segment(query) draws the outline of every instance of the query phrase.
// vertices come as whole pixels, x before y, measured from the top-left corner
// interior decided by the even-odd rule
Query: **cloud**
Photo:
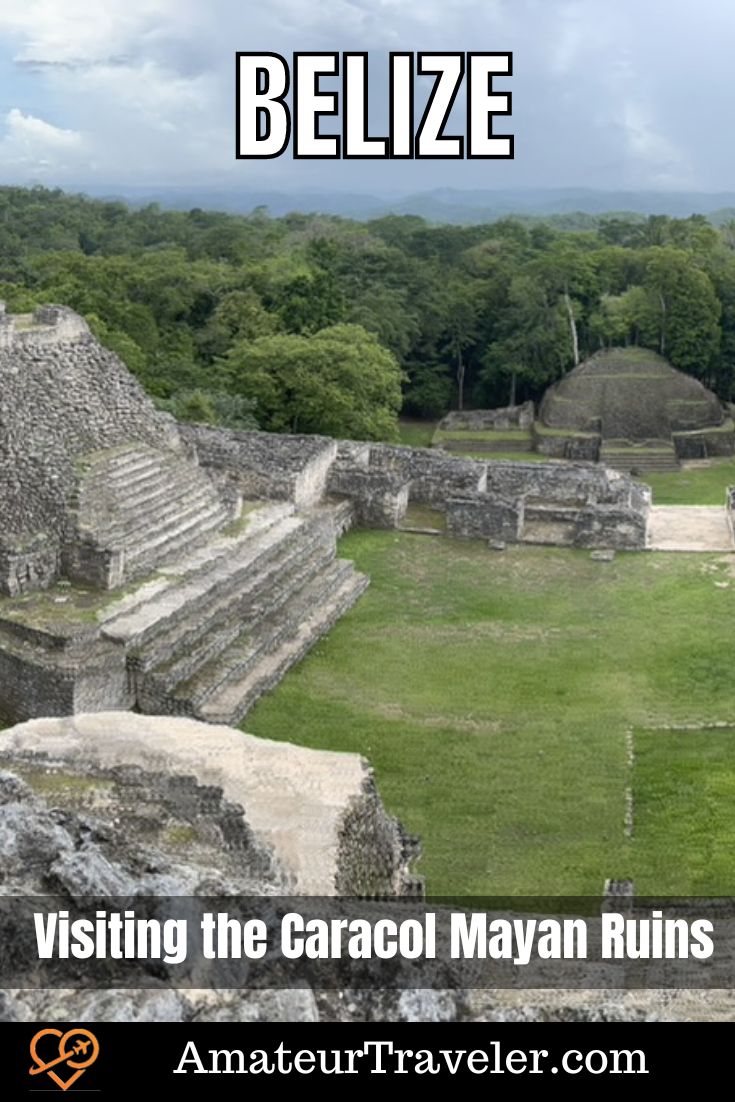
[[[260,4],[225,0],[0,0],[0,85],[5,112],[14,107],[23,121],[6,119],[7,134],[0,141],[4,180],[23,180],[34,173],[34,156],[82,184],[238,183],[300,189],[309,186],[385,192],[423,190],[428,187],[591,186],[684,186],[691,183],[693,164],[702,183],[726,187],[735,175],[735,155],[718,137],[727,127],[734,80],[729,55],[735,14],[718,0],[699,0],[698,20],[706,32],[706,50],[693,51],[689,5],[682,0],[562,0],[319,0],[273,0]],[[293,162],[288,155],[269,163],[234,161],[234,51],[370,50],[370,119],[378,127],[387,116],[386,56],[389,49],[513,50],[515,57],[513,116],[501,129],[516,134],[516,162],[357,163]],[[63,137],[34,132],[32,119]]]
[[[34,175],[45,174],[50,170],[65,172],[72,164],[77,165],[85,147],[84,136],[76,131],[58,127],[40,118],[25,114],[15,107],[6,115],[6,133],[0,141],[0,159],[5,167],[13,166]]]
[[[634,163],[648,168],[651,182],[665,186],[674,185],[683,186],[690,182],[691,173],[685,153],[657,127],[650,111],[646,110],[643,104],[633,99],[626,99],[623,104],[621,120],[629,153]]]
[[[18,109],[12,109],[8,114],[6,121],[8,128],[7,141],[30,147],[37,147],[61,150],[67,149],[77,149],[81,147],[83,139],[81,134],[75,131],[57,127],[39,118],[29,115],[25,115]]]
[[[559,15],[559,27],[556,37],[551,42],[549,54],[549,65],[553,74],[557,76],[563,76],[569,72],[578,58],[587,40],[587,35],[589,28],[589,20],[585,20],[581,6],[577,3],[565,3]]]
[[[499,23],[510,0],[320,0],[319,4],[303,0],[271,0],[253,20],[255,31],[289,29],[292,36],[291,49],[304,49],[304,35],[310,43],[317,40],[322,48],[376,48],[384,44],[392,46],[399,42],[404,49],[430,49],[445,44],[448,36],[473,42],[465,36],[465,30],[474,25],[480,32]]]
[[[208,169],[202,146],[209,143],[210,160],[215,171],[232,159],[233,140],[229,131],[224,139],[230,104],[225,102],[224,59],[231,75],[233,45],[206,7],[191,0],[79,0],[2,0],[0,7],[0,45],[8,45],[15,65],[36,81],[37,97],[54,105],[54,114],[62,112],[70,134],[83,132],[89,136],[89,160],[68,156],[67,175],[76,167],[110,182],[160,180],[188,171],[197,176]],[[34,161],[30,155],[3,160],[6,174]],[[11,131],[4,149],[17,149],[19,138]],[[221,35],[219,52],[213,43],[219,30]],[[234,107],[234,91],[228,98]]]
[[[0,9],[0,31],[18,40],[16,61],[46,65],[89,65],[121,57],[131,50],[137,52],[146,40],[154,40],[163,23],[173,20],[180,5],[177,0],[66,0],[63,4],[53,0],[4,0]]]

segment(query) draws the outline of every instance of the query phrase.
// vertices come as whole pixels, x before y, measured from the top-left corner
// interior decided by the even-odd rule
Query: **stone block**
[[[450,535],[457,538],[479,538],[488,540],[514,543],[519,541],[523,518],[523,503],[488,494],[469,498],[453,498],[448,501],[446,513],[447,519],[447,528]]]
[[[528,400],[525,404],[493,409],[454,411],[443,418],[438,427],[443,432],[461,431],[480,432],[514,429],[529,430],[534,420],[534,403]]]
[[[355,522],[359,525],[371,528],[398,528],[406,513],[409,499],[409,482],[404,476],[388,471],[372,470],[359,467],[352,468],[335,465],[332,469],[328,483],[328,492],[332,495],[346,498],[352,502],[354,508]]]

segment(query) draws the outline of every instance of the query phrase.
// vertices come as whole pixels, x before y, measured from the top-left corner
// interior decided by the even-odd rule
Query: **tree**
[[[358,296],[348,311],[348,319],[350,323],[363,326],[367,330],[376,334],[381,344],[390,349],[400,361],[405,359],[413,343],[420,336],[420,323],[417,311],[408,304],[408,296],[404,288],[385,287],[375,280],[371,286]]]
[[[326,328],[313,335],[283,334],[235,343],[223,363],[232,390],[256,402],[259,420],[263,428],[276,432],[317,433],[360,439],[390,440],[397,438],[397,416],[401,406],[401,370],[394,356],[379,344],[375,335],[356,325],[340,325]]]
[[[220,356],[225,355],[230,346],[237,340],[252,340],[277,332],[281,327],[279,317],[266,310],[260,297],[251,287],[244,290],[230,291],[223,296],[205,325],[199,332],[198,345],[203,355],[211,361]]]
[[[278,313],[285,329],[294,333],[314,333],[321,329],[340,322],[345,318],[346,304],[337,280],[331,271],[319,268],[305,274],[300,274],[285,285],[280,294]]]
[[[578,326],[578,315],[582,310],[582,303],[594,299],[597,294],[596,272],[590,249],[582,247],[582,242],[567,237],[553,242],[549,248],[531,267],[540,282],[544,283],[550,294],[560,296],[569,329],[569,339],[572,365],[576,367],[580,361],[580,346]]]
[[[218,425],[227,428],[242,430],[250,430],[259,428],[255,415],[255,403],[239,395],[234,395],[221,391],[208,391],[197,389],[177,392],[168,399],[159,399],[157,403],[159,408],[173,415],[177,420],[197,423]]]
[[[464,408],[465,377],[466,373],[465,350],[476,341],[477,331],[478,304],[472,293],[471,288],[465,285],[456,285],[449,290],[446,305],[447,319],[444,346],[454,360],[458,408],[461,412]]]
[[[688,252],[670,247],[655,247],[649,250],[644,287],[649,295],[649,306],[657,321],[659,352],[670,359],[674,365],[699,377],[707,377],[720,343],[719,324],[721,309],[709,276],[694,264]]]
[[[205,424],[215,424],[217,419],[215,411],[209,396],[200,389],[184,393],[175,403],[175,414],[179,420]]]
[[[518,401],[518,381],[529,384],[533,392],[537,392],[562,373],[570,361],[568,324],[563,304],[558,294],[548,289],[540,280],[529,275],[518,275],[512,280],[508,295],[508,306],[496,340],[491,343],[484,356],[481,377],[487,396],[497,392],[496,385],[500,380],[510,387],[506,402],[513,405]]]
[[[602,294],[598,309],[591,314],[588,323],[591,338],[602,347],[622,346],[631,343],[639,343],[639,326],[648,308],[648,301],[646,293],[642,287],[633,286],[620,295]]]
[[[435,226],[417,216],[392,216],[363,224],[332,215],[295,213],[274,219],[263,208],[246,217],[208,210],[168,211],[154,204],[138,210],[45,188],[0,187],[0,296],[13,312],[24,312],[40,302],[62,302],[85,315],[103,341],[120,354],[155,399],[181,404],[195,391],[207,397],[220,424],[239,393],[227,365],[232,353],[283,334],[307,338],[349,323],[372,333],[400,364],[407,410],[429,416],[440,416],[452,403],[494,405],[540,396],[548,383],[601,345],[640,343],[665,353],[677,367],[696,375],[727,399],[735,393],[735,222],[716,230],[702,215],[683,219],[641,215],[516,217],[485,224]],[[237,424],[250,423],[253,410],[244,407]],[[306,412],[300,408],[295,422],[307,423]],[[323,408],[315,422],[325,424]]]

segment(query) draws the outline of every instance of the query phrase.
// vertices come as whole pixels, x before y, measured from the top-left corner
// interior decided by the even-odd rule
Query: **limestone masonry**
[[[368,762],[355,754],[318,751],[258,738],[225,727],[205,725],[189,719],[111,713],[35,720],[0,732],[0,770],[13,773],[35,798],[36,811],[46,795],[71,815],[101,816],[113,828],[56,848],[11,869],[10,848],[2,847],[7,860],[3,880],[19,878],[10,894],[45,894],[52,881],[74,895],[142,895],[215,894],[372,895],[421,895],[423,885],[408,869],[418,847],[381,805]],[[162,850],[159,868],[149,861],[145,873],[125,872],[126,850],[144,842]],[[49,867],[49,881],[30,883],[44,865]],[[106,885],[93,881],[105,871],[117,881]],[[6,821],[9,804],[28,800],[2,799]],[[7,774],[0,784],[8,794]]]
[[[646,348],[632,347],[603,349],[547,388],[536,417],[533,403],[492,410],[478,410],[450,413],[439,423],[433,442],[447,451],[494,453],[531,451],[562,460],[598,462],[609,468],[635,474],[679,470],[680,462],[735,454],[735,428],[732,406],[722,401],[693,377],[676,369],[662,357]]]
[[[650,491],[622,474],[592,464],[562,465],[462,460],[433,450],[182,425],[157,410],[118,358],[98,345],[83,320],[64,307],[46,307],[27,317],[0,316],[0,713],[6,721],[121,709],[192,717],[235,725],[357,600],[369,581],[336,553],[337,538],[352,525],[388,528],[405,526],[408,506],[419,504],[441,512],[449,536],[507,542],[551,543],[591,548],[644,549]]]
[[[408,868],[419,848],[382,806],[367,761],[354,754],[310,750],[184,719],[119,713],[35,720],[0,733],[0,874],[6,896],[54,898],[58,907],[69,908],[83,896],[121,898],[195,896],[421,896],[424,884]],[[231,990],[171,990],[155,980],[156,964],[130,962],[133,990],[33,990],[0,992],[0,1020],[36,1020],[37,1016],[129,1020],[317,1020],[323,1013],[339,1015],[342,994],[328,996],[335,1004],[319,1012],[315,994],[308,985],[296,990],[242,990],[242,973]],[[12,944],[17,952],[34,934],[19,920]],[[386,997],[368,993],[360,1000],[367,1017],[371,1003]],[[399,1015],[400,992],[393,994],[394,1006],[379,1008]]]
[[[0,874],[7,899],[43,897],[58,908],[73,909],[83,896],[111,899],[246,896],[283,896],[402,897],[400,908],[411,907],[407,897],[419,898],[424,885],[410,870],[418,845],[382,807],[368,763],[358,755],[311,750],[181,718],[109,713],[37,720],[0,732]],[[404,990],[315,989],[303,981],[298,988],[263,989],[243,987],[239,963],[230,987],[211,990],[206,980],[175,991],[159,978],[156,961],[128,961],[135,983],[125,989],[91,988],[86,967],[70,987],[0,990],[0,1021],[205,1021],[271,1022],[345,1020],[589,1021],[733,1018],[730,992],[463,991],[452,968],[443,969],[445,986],[437,990],[414,990],[408,974]],[[19,919],[11,940],[16,955],[31,951],[32,927]]]

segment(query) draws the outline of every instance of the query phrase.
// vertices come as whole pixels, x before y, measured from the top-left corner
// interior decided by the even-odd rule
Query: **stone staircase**
[[[90,457],[80,478],[74,510],[76,518],[76,542],[97,552],[112,552],[121,556],[119,572],[122,580],[127,581],[150,572],[162,562],[202,544],[232,518],[210,478],[191,460],[169,451],[164,452],[138,443]]]
[[[340,520],[329,506],[321,506],[299,515],[289,503],[260,507],[237,534],[216,536],[202,549],[160,568],[160,576],[106,609],[102,635],[124,645],[138,709],[145,713],[187,715],[217,723],[238,724],[260,696],[276,685],[288,668],[300,660],[355,602],[368,584],[368,578],[356,572],[351,562],[336,559],[336,533]]]
[[[633,469],[643,474],[663,472],[675,472],[681,469],[674,446],[663,443],[649,449],[635,448],[613,447],[603,444],[600,450],[599,462],[605,466],[629,474]]]

